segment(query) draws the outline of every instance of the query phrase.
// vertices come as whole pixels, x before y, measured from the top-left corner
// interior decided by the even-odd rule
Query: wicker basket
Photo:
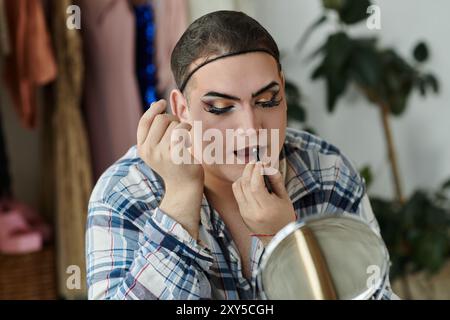
[[[42,251],[24,255],[0,255],[0,300],[51,300],[57,298],[55,252],[54,247],[45,247]]]

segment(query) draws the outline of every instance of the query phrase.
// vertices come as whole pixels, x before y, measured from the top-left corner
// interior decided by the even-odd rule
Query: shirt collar
[[[202,225],[210,232],[214,234],[219,237],[224,237],[225,224],[217,212],[212,206],[207,199],[205,193],[203,193],[202,200],[200,218],[201,225]]]

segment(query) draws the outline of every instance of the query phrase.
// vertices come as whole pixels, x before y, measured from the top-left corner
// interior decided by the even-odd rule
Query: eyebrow
[[[212,91],[211,91],[207,93],[202,97],[217,97],[232,100],[238,101],[242,100],[238,97],[218,92]],[[252,93],[252,98],[254,98],[276,86],[280,86],[279,85],[276,81],[272,81],[272,82],[260,89],[254,93]]]
[[[267,85],[256,92],[252,94],[252,98],[254,98],[258,96],[266,91],[267,91],[271,89],[276,86],[280,86],[279,85],[276,81],[273,81]]]

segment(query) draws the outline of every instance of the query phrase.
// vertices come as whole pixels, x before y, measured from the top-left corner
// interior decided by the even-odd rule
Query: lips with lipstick
[[[248,146],[243,148],[234,150],[233,152],[236,158],[240,160],[240,163],[244,163],[246,164],[250,162],[251,160],[258,161],[256,152],[259,152],[259,156],[262,157],[267,154],[267,146],[253,145],[252,146]]]
[[[238,159],[242,159],[245,161],[246,165],[250,160],[259,161],[261,160],[261,156],[266,154],[265,153],[261,153],[266,151],[267,147],[265,146],[263,147],[256,145],[252,146],[248,146],[239,150],[234,151],[235,155]],[[264,174],[263,176],[265,185],[269,193],[273,193],[272,188],[269,180],[267,176]]]

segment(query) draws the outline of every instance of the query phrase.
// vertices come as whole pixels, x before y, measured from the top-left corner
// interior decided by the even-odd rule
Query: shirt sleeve
[[[87,275],[88,295],[89,299],[168,299],[211,299],[211,288],[206,272],[212,264],[213,259],[210,250],[196,242],[182,226],[165,213],[159,208],[153,209],[151,216],[145,223],[143,230],[131,221],[126,213],[120,213],[105,202],[94,202],[89,204],[89,209],[86,238]],[[127,210],[138,210],[134,206]]]

